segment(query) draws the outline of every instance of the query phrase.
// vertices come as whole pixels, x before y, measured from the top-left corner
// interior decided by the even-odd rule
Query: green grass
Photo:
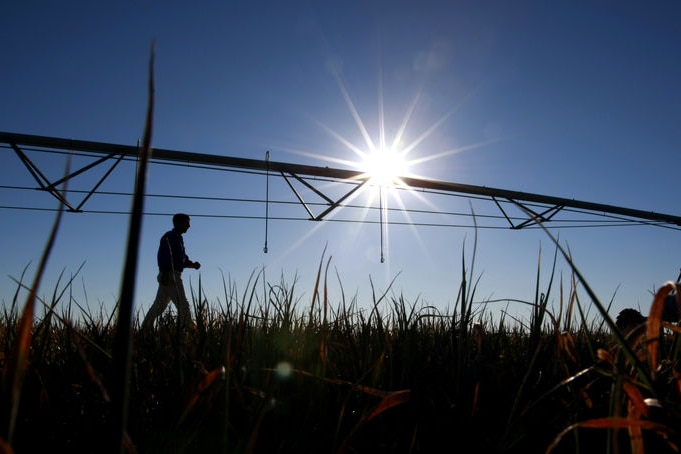
[[[439,313],[434,307],[411,304],[399,296],[377,295],[367,311],[355,300],[328,301],[325,275],[320,264],[318,284],[309,303],[297,297],[295,284],[262,282],[262,274],[254,273],[244,294],[237,294],[235,283],[225,282],[225,292],[212,306],[201,289],[191,289],[196,326],[187,336],[177,336],[175,314],[168,310],[152,333],[138,331],[139,313],[132,321],[125,451],[146,452],[439,452],[439,447],[475,446],[476,452],[631,452],[640,437],[648,452],[675,452],[680,406],[676,340],[678,328],[667,324],[656,348],[656,367],[652,367],[651,334],[622,345],[606,324],[585,325],[567,317],[578,302],[573,289],[560,296],[558,314],[551,312],[541,294],[537,305],[529,304],[533,318],[524,326],[512,321],[492,322],[484,305],[475,305],[463,295],[450,313]],[[7,384],[17,363],[10,360],[21,345],[21,316],[16,296],[0,320],[5,400],[18,402],[10,445],[14,452],[34,452],[47,447],[73,452],[100,452],[110,446],[111,431],[116,425],[113,352],[118,328],[114,317],[101,311],[92,315],[68,295],[73,278],[54,289],[51,301],[36,300],[44,309],[31,325],[25,371],[19,393]],[[644,404],[644,398],[657,398],[663,409]],[[12,414],[6,404],[2,407],[4,424]],[[636,359],[632,361],[624,350],[629,349]]]

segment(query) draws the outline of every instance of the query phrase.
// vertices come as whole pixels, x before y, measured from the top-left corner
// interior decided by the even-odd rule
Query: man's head
[[[182,213],[178,213],[173,216],[173,224],[174,228],[178,230],[182,233],[186,232],[190,226],[190,219],[189,215]]]

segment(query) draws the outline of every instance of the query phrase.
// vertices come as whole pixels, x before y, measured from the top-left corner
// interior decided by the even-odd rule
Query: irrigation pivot
[[[86,200],[95,193],[99,186],[123,159],[136,159],[140,149],[136,146],[23,134],[0,132],[0,147],[14,151],[43,190],[52,194],[70,211],[79,212]],[[152,162],[170,162],[236,169],[247,169],[267,175],[280,174],[287,182],[300,202],[305,207],[311,220],[321,221],[328,213],[342,206],[343,202],[366,183],[369,177],[361,171],[273,161],[269,160],[269,155],[263,160],[154,148]],[[493,201],[501,211],[512,229],[520,229],[530,225],[548,222],[561,210],[568,208],[599,214],[621,216],[634,221],[675,228],[681,227],[681,217],[673,215],[553,196],[421,178],[401,177],[404,184],[410,188],[486,198]],[[59,150],[69,152],[84,152],[103,155],[99,159],[55,181],[50,181],[24,151],[28,149],[35,151]],[[67,200],[56,188],[62,183],[94,167],[110,162],[110,167],[81,203],[76,205]],[[334,180],[355,183],[350,191],[335,200],[318,190],[305,178],[326,178]],[[325,200],[326,207],[319,215],[314,213],[293,185],[293,180],[301,183]],[[519,206],[528,217],[521,222],[515,222],[504,210],[502,203]],[[539,204],[543,209],[538,211],[533,204]]]

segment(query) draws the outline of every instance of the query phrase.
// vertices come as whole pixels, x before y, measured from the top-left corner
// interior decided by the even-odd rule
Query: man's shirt
[[[160,271],[177,271],[181,272],[184,268],[189,259],[185,252],[183,239],[182,235],[177,230],[173,229],[165,233],[161,238],[157,254],[157,260]]]

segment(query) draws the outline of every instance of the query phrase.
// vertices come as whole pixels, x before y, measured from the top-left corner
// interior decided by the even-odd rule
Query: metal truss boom
[[[79,211],[82,203],[75,209],[54,189],[58,184],[104,161],[117,158],[112,167],[90,192],[89,197],[124,156],[137,158],[140,149],[134,146],[32,135],[0,132],[0,144],[5,143],[16,152],[43,189],[49,191],[72,211]],[[421,178],[401,177],[402,182],[409,188],[425,189],[465,195],[490,197],[495,202],[514,229],[519,229],[528,225],[546,222],[565,207],[588,211],[597,214],[611,214],[657,223],[672,224],[681,227],[681,217],[672,215],[566,198],[496,188]],[[152,159],[156,161],[165,161],[189,164],[197,164],[280,173],[295,192],[286,174],[300,181],[326,200],[329,206],[322,214],[315,216],[305,204],[300,195],[296,191],[296,196],[305,207],[313,220],[320,220],[332,210],[340,206],[343,201],[369,180],[369,175],[361,171],[272,161],[206,154],[201,153],[154,148],[152,152]],[[56,149],[103,154],[107,156],[51,184],[23,152],[22,147],[37,147],[43,149]],[[358,182],[357,186],[335,202],[307,183],[302,177],[321,177]],[[499,199],[504,199],[522,208],[528,216],[527,220],[515,226],[499,204]],[[524,203],[535,203],[550,206],[544,211],[538,214]]]

